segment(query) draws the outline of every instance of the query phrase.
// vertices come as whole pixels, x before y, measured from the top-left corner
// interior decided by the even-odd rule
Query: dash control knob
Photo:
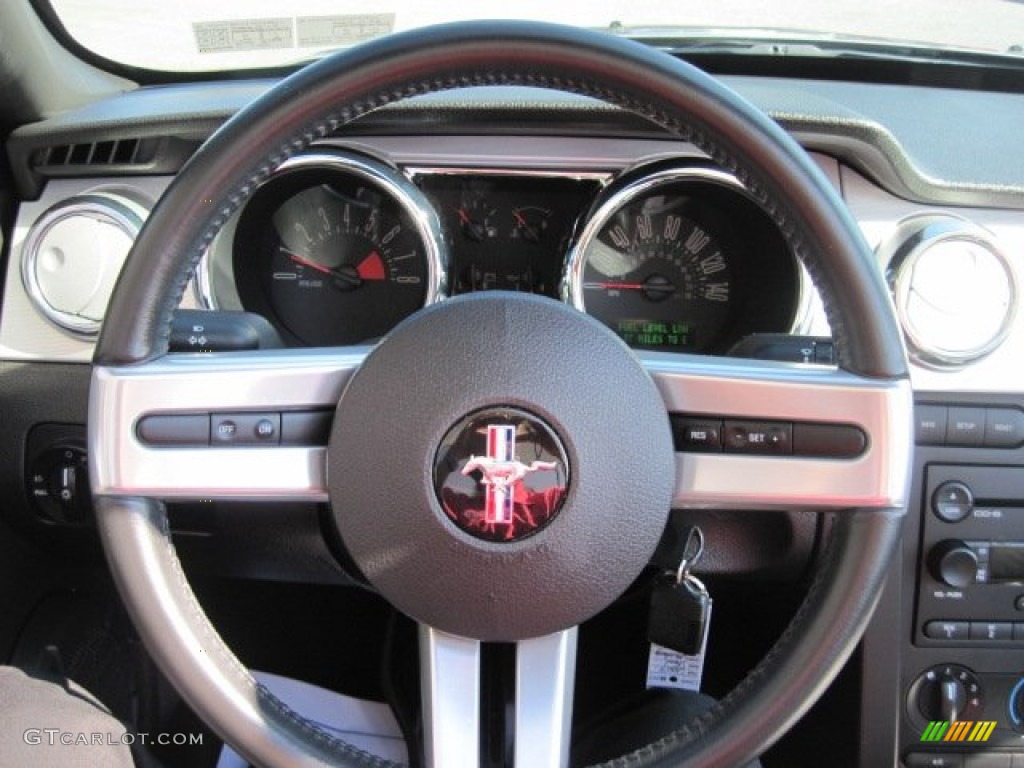
[[[984,708],[984,697],[980,681],[972,670],[957,664],[945,664],[935,666],[927,670],[915,681],[910,692],[910,703],[912,712],[927,721],[941,721],[975,720]]]
[[[946,540],[938,544],[931,552],[929,558],[929,563],[934,577],[938,580],[953,588],[961,589],[974,583],[977,577],[978,565],[978,556],[965,542],[957,540]]]
[[[91,515],[91,499],[88,482],[88,460],[84,448],[76,444],[69,443],[50,446],[34,457],[31,463],[28,481],[28,491],[37,511],[48,521],[62,524],[79,525],[89,522]]]
[[[1015,684],[1010,693],[1008,701],[1008,713],[1011,724],[1014,729],[1019,732],[1024,732],[1024,678],[1020,678]]]

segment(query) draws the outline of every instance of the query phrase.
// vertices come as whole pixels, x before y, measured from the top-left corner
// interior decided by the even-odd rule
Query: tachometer
[[[363,343],[384,335],[403,318],[439,297],[443,283],[445,257],[437,217],[419,191],[399,171],[358,156],[328,154],[304,157],[285,163],[275,177],[257,192],[240,219],[235,239],[234,258],[240,296],[245,307],[262,312],[283,332],[303,344],[318,346]]]

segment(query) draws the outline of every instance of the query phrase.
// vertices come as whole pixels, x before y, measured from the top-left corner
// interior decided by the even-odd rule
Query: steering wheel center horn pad
[[[665,406],[654,383],[626,345],[599,322],[554,300],[522,294],[490,292],[463,296],[428,308],[405,321],[374,349],[348,383],[337,410],[328,451],[329,491],[339,532],[364,575],[394,605],[417,620],[453,634],[489,641],[513,641],[546,635],[578,624],[606,607],[627,588],[648,562],[665,527],[673,489],[674,453]],[[565,455],[535,459],[541,464],[566,462],[564,498],[542,528],[528,529],[506,541],[503,534],[525,510],[513,510],[512,521],[492,524],[490,536],[457,524],[434,484],[438,461],[457,461],[450,469],[461,476],[473,454],[450,457],[452,438],[485,422],[501,427],[504,413],[510,425],[523,424],[553,433],[545,442]],[[535,462],[533,447],[517,458],[527,466]]]

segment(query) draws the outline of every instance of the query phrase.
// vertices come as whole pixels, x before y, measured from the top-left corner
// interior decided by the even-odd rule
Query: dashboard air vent
[[[37,149],[33,154],[32,163],[33,168],[82,167],[123,166],[140,165],[150,163],[155,154],[160,140],[152,139],[125,138],[125,139],[69,144],[61,144]]]

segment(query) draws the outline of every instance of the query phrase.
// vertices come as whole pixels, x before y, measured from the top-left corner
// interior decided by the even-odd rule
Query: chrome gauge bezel
[[[412,224],[414,234],[422,249],[425,266],[424,307],[442,300],[447,296],[448,245],[443,233],[439,217],[431,204],[406,173],[391,164],[362,154],[324,147],[320,149],[290,158],[277,167],[253,193],[254,197],[296,173],[314,172],[328,174],[342,174],[373,187],[389,198]],[[197,269],[197,288],[203,305],[211,309],[235,303],[218,295],[214,287],[214,260],[220,261],[219,248],[227,248],[223,255],[233,272],[236,229],[245,212],[244,207],[224,228],[204,255]],[[238,280],[235,274],[232,282],[237,292]]]
[[[290,158],[280,165],[262,187],[275,178],[293,171],[322,169],[346,172],[377,186],[395,199],[414,223],[419,237],[423,244],[427,267],[427,281],[424,305],[429,305],[446,297],[448,254],[447,246],[441,227],[439,218],[429,201],[404,172],[393,166],[358,154],[329,151],[320,151]]]
[[[931,212],[911,215],[900,221],[894,233],[878,247],[877,254],[886,270],[886,277],[893,295],[896,311],[907,342],[908,354],[917,364],[937,370],[947,370],[959,368],[985,358],[1000,347],[1012,331],[1020,294],[1019,279],[1009,257],[993,233],[968,219],[946,212]],[[913,287],[914,267],[931,248],[951,242],[964,242],[982,248],[999,264],[1007,278],[1008,300],[1007,310],[996,332],[983,343],[971,348],[954,350],[936,345],[922,334],[910,313],[909,302]]]
[[[79,217],[102,221],[119,229],[133,242],[141,230],[149,210],[145,206],[125,196],[112,191],[102,191],[98,190],[70,198],[48,209],[34,222],[27,235],[21,250],[21,276],[24,287],[33,305],[45,318],[62,329],[83,337],[95,337],[102,326],[103,318],[94,318],[64,311],[53,306],[47,298],[38,276],[39,263],[47,237],[58,224]],[[126,250],[122,263],[128,254]]]
[[[588,250],[608,221],[624,207],[660,187],[683,181],[704,181],[723,185],[745,193],[745,189],[735,177],[723,171],[697,166],[667,168],[644,174],[613,192],[588,216],[580,233],[573,244],[566,259],[562,291],[563,299],[577,309],[586,313],[583,282],[583,274],[586,264]]]
[[[587,262],[588,251],[607,223],[625,207],[660,188],[681,184],[713,185],[730,191],[760,208],[745,186],[735,175],[690,158],[683,158],[677,161],[660,160],[654,163],[640,164],[622,173],[597,200],[593,209],[586,215],[566,257],[561,290],[562,299],[580,311],[587,312],[584,294],[584,272]],[[809,274],[801,261],[793,256],[796,272],[795,298],[792,321],[787,329],[789,333],[800,334],[807,332],[813,310],[814,295]]]

